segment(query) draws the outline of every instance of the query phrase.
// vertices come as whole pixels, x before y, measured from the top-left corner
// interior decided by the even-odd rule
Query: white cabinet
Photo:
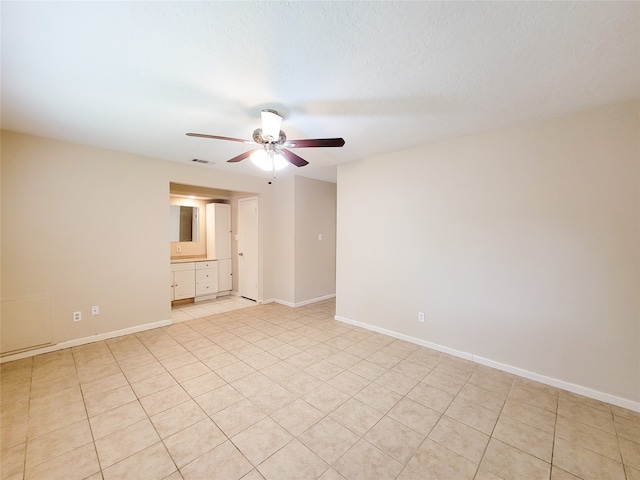
[[[216,261],[206,261],[202,262],[195,262],[195,301],[216,298],[218,291],[218,266]]]
[[[231,206],[228,204],[216,203],[206,204],[206,223],[207,255],[209,259],[215,259],[218,264],[218,283],[217,288],[219,296],[229,294],[232,289],[232,272],[231,249]]]
[[[218,268],[218,289],[219,295],[225,295],[229,294],[232,289],[232,263],[231,259],[227,259],[223,260],[217,260]]]
[[[171,288],[172,300],[179,300],[187,298],[193,298],[195,295],[195,271],[193,262],[186,262],[182,263],[171,264]]]
[[[207,258],[212,260],[231,259],[231,205],[219,203],[211,203],[206,205],[206,230]]]
[[[171,264],[171,301],[192,298],[196,301],[215,299],[220,290],[224,296],[229,293],[232,287],[231,280],[231,259],[220,261],[214,261],[210,260],[204,261],[184,262]],[[219,285],[219,278],[223,278],[223,283]],[[222,273],[222,277],[220,277],[220,269]]]

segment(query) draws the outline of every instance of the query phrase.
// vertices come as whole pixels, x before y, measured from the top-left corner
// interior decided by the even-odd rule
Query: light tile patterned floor
[[[174,323],[181,322],[203,317],[221,313],[227,313],[231,311],[257,305],[256,301],[233,295],[227,295],[211,300],[203,301],[179,305],[172,307],[172,319]]]
[[[2,479],[203,479],[297,479],[448,479],[457,480],[593,479],[640,480],[640,414],[510,375],[402,341],[334,321],[334,301],[325,301],[294,309],[271,303],[182,322],[168,327],[2,364]]]

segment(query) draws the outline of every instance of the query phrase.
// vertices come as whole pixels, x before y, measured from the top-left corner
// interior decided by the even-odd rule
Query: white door
[[[257,197],[241,198],[238,203],[238,287],[240,296],[258,301],[258,201]]]

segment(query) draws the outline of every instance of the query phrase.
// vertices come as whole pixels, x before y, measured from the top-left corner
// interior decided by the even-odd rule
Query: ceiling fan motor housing
[[[286,141],[286,135],[281,129],[277,140],[272,139],[271,137],[267,137],[263,135],[261,127],[254,130],[253,135],[253,139],[255,143],[262,144],[267,144],[272,143],[280,145],[284,144]]]

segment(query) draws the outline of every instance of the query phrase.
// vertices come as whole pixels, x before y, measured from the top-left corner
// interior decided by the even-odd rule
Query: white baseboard
[[[277,299],[272,299],[264,301],[263,303],[268,303],[273,302],[294,308],[314,303],[336,297],[335,293],[299,302],[294,303],[283,300]]]
[[[5,356],[0,358],[0,363],[12,361],[73,347],[96,342],[153,329],[171,325],[174,323],[171,319],[145,324],[115,331],[98,334],[88,337],[71,340],[48,346]]]
[[[273,298],[269,299],[261,300],[260,303],[265,304],[272,303],[276,303],[290,307],[294,307],[293,303],[286,301],[278,299],[274,299]]]
[[[498,369],[506,372],[574,393],[580,395],[591,398],[630,410],[640,412],[640,402],[636,402],[592,389],[580,385],[535,373],[519,368],[497,362],[474,355],[473,361],[483,365]]]
[[[457,350],[397,332],[336,315],[335,320],[399,339],[468,360],[509,373],[548,385],[624,408],[640,413],[640,402],[634,401],[591,389],[586,387],[536,373],[481,357],[470,353]]]

